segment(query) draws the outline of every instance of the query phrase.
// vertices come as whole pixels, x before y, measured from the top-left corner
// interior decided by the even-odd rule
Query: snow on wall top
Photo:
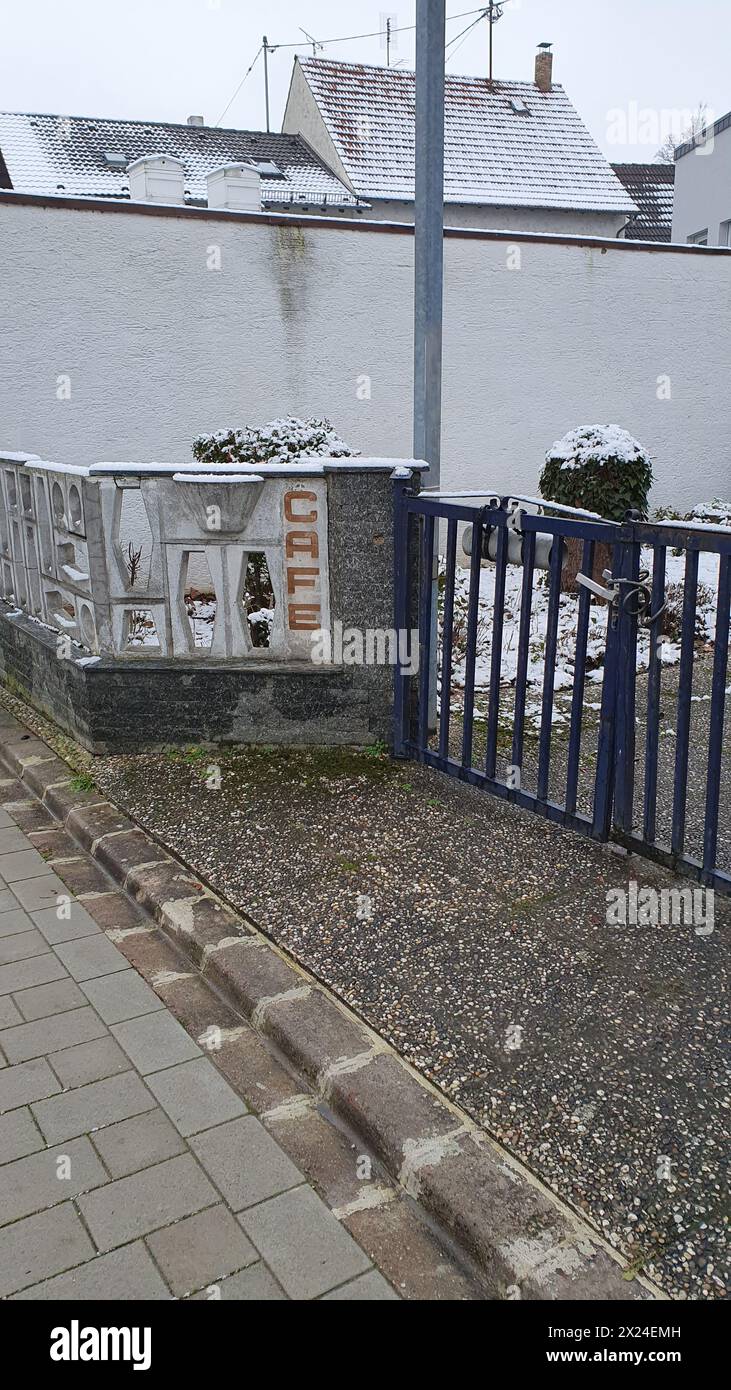
[[[532,82],[490,82],[485,78],[447,75],[445,93],[445,202],[468,203],[627,213],[634,211],[634,203],[599,150],[560,85],[543,94]],[[303,57],[298,59],[328,131],[360,197],[414,200],[414,167],[415,75],[413,71]],[[516,114],[510,99],[525,103],[529,114]]]
[[[19,113],[0,113],[0,184],[24,193],[86,197],[129,198],[129,181],[125,165],[142,157],[161,153],[181,160],[185,169],[185,203],[206,204],[207,198],[206,175],[225,164],[274,161],[284,178],[261,175],[261,190],[263,203],[309,202],[356,206],[357,200],[298,135],[256,132],[153,122]],[[124,163],[119,167],[109,166],[107,154],[122,156]],[[10,182],[2,178],[3,157]]]

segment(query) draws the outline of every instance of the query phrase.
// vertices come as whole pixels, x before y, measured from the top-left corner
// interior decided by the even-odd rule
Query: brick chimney
[[[540,92],[549,93],[552,89],[552,73],[553,55],[551,51],[551,45],[547,43],[542,43],[536,56],[535,65],[535,83]]]

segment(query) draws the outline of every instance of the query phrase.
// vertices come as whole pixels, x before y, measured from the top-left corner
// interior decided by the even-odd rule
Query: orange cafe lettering
[[[293,489],[284,494],[285,548],[285,580],[288,626],[292,632],[312,632],[320,629],[323,624],[322,601],[321,548],[319,529],[321,499],[315,490]]]

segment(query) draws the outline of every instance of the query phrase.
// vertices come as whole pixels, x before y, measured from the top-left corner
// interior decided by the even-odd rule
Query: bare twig
[[[128,545],[126,561],[130,580],[130,586],[134,587],[137,578],[140,570],[142,555],[142,546],[136,550],[131,540]]]

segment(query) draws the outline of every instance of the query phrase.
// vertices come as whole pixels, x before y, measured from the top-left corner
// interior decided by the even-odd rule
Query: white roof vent
[[[206,124],[202,115],[189,115],[187,118],[187,126],[202,127]]]
[[[209,207],[242,211],[261,211],[261,182],[259,172],[247,163],[232,163],[215,169],[207,175],[207,198]]]
[[[130,194],[130,201],[147,202],[170,205],[184,203],[184,167],[182,162],[173,156],[160,154],[146,156],[131,162],[128,167]]]

